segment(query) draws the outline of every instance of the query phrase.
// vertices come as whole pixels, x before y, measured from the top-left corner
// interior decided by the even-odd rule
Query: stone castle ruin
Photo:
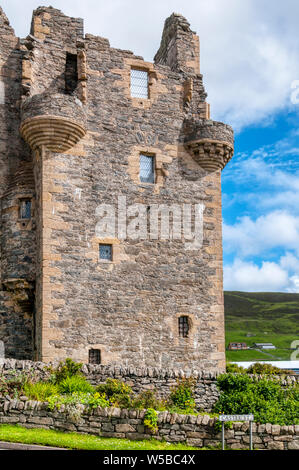
[[[233,155],[234,138],[231,127],[211,119],[200,69],[198,37],[182,15],[173,14],[166,20],[160,47],[152,64],[129,51],[112,48],[107,39],[83,33],[83,21],[65,16],[58,9],[41,7],[34,11],[30,33],[24,40],[17,37],[0,7],[0,339],[4,344],[6,357],[50,362],[70,357],[81,362],[95,364],[188,369],[216,372],[225,370],[224,317],[222,272],[221,171]],[[178,228],[189,214],[192,227],[199,224],[199,243],[187,244],[187,229],[180,235]],[[156,225],[169,222],[168,237],[159,236],[159,230],[148,229],[154,207],[157,211]],[[134,211],[142,213],[144,218],[134,219]],[[103,234],[103,226],[111,230]]]

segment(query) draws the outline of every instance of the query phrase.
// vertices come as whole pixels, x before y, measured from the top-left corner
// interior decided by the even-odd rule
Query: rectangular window
[[[140,156],[140,181],[142,182],[151,183],[155,183],[155,157],[142,154]]]
[[[135,69],[131,69],[131,96],[133,97],[147,99],[149,98],[148,72],[146,71],[139,70]]]
[[[89,363],[92,364],[101,364],[101,350],[96,349],[92,349],[90,350],[89,351]]]
[[[112,245],[110,244],[100,244],[99,249],[99,256],[101,260],[112,261]]]
[[[20,201],[20,218],[23,219],[30,219],[31,217],[31,200],[29,199],[25,199]]]

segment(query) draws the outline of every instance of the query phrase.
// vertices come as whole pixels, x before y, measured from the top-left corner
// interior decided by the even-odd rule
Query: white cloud
[[[290,279],[289,286],[286,290],[286,292],[293,293],[299,293],[299,275],[295,275],[297,276],[292,276]]]
[[[251,155],[245,153],[237,155],[223,174],[222,181],[228,184],[230,193],[228,196],[224,191],[224,202],[223,206],[226,208],[240,202],[245,203],[259,212],[271,209],[280,210],[289,210],[294,214],[299,215],[299,161],[298,156],[299,152],[294,147],[294,132],[290,132],[289,137],[273,144],[253,151]],[[234,194],[231,193],[231,182],[234,186]],[[288,158],[289,154],[293,156],[293,159]]]
[[[247,216],[241,218],[233,225],[223,224],[224,245],[226,252],[233,252],[243,256],[258,255],[278,247],[288,249],[293,249],[299,251],[299,217],[294,216],[284,211],[275,211],[263,216],[261,216],[254,220]]]
[[[292,0],[286,0],[282,3],[265,0],[196,0],[185,1],[181,0],[154,0],[150,2],[137,0],[111,0],[107,2],[103,0],[50,0],[53,6],[72,16],[79,16],[85,18],[85,31],[109,38],[113,46],[133,50],[137,55],[142,55],[148,60],[152,60],[160,41],[164,20],[174,11],[181,12],[190,22],[192,27],[201,37],[201,67],[212,108],[212,116],[217,119],[222,119],[232,124],[238,129],[249,124],[259,122],[265,125],[272,117],[274,113],[290,105],[291,83],[299,77],[299,63],[298,58],[299,42],[298,29],[299,3]],[[20,15],[20,0],[2,0],[1,4],[9,17],[19,36],[25,37],[29,31],[32,9],[40,5],[41,0],[22,0],[22,15]]]
[[[288,251],[285,255],[280,258],[280,263],[279,263],[282,268],[294,273],[298,273],[299,275],[299,258],[295,257],[293,253],[289,252]]]
[[[282,269],[278,264],[271,262],[263,262],[261,267],[251,262],[245,262],[239,259],[236,259],[233,264],[224,266],[224,290],[235,290],[249,292],[273,292],[284,291],[289,288],[291,289],[287,271]],[[299,285],[298,287],[298,293],[299,291]]]

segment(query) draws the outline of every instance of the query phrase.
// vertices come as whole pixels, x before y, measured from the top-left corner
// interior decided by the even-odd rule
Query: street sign
[[[225,422],[231,421],[235,421],[239,422],[240,421],[244,421],[249,422],[250,446],[250,450],[252,450],[252,424],[254,420],[254,415],[250,414],[246,415],[220,415],[219,417],[219,421],[222,422],[222,450],[225,450]]]
[[[250,414],[248,415],[220,415],[219,417],[219,421],[225,422],[226,421],[245,421],[249,422],[254,421],[254,416]]]

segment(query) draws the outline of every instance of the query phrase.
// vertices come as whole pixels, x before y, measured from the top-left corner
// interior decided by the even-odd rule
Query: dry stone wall
[[[177,369],[141,368],[117,366],[106,366],[85,364],[82,368],[83,373],[90,383],[96,385],[106,382],[107,378],[112,378],[120,380],[131,386],[134,392],[137,393],[148,390],[155,390],[160,398],[164,398],[168,397],[172,387],[176,385],[178,379],[185,377],[192,377],[196,380],[195,391],[195,401],[198,410],[210,411],[218,399],[220,394],[217,385],[217,378],[219,374],[215,373],[207,373],[195,370],[184,371]],[[15,373],[28,374],[32,374],[37,378],[41,380],[49,378],[48,364],[38,362],[24,361],[18,361],[10,359],[0,359],[0,374],[7,378],[12,377]],[[299,382],[299,376],[294,375],[283,377],[277,376],[274,380],[279,380],[283,386],[288,387]],[[257,381],[263,376],[256,376]],[[58,363],[52,363],[53,367]]]
[[[153,437],[158,440],[164,440],[171,443],[184,443],[196,447],[218,447],[221,442],[221,433],[215,430],[216,418],[211,418],[207,415],[182,415],[165,412],[158,412],[158,431],[153,435],[144,425],[145,410],[130,410],[114,408],[103,408],[89,409],[83,405],[78,409],[79,413],[72,414],[63,404],[59,410],[49,411],[47,404],[34,401],[22,400],[6,400],[0,397],[0,423],[13,424],[19,424],[28,428],[41,428],[86,433],[108,438],[125,438],[134,440],[149,439]],[[253,448],[267,450],[299,450],[299,426],[259,425],[254,423],[252,428],[253,432]],[[225,435],[227,447],[233,449],[249,449],[249,423],[240,423],[232,424],[232,429],[226,430]]]

